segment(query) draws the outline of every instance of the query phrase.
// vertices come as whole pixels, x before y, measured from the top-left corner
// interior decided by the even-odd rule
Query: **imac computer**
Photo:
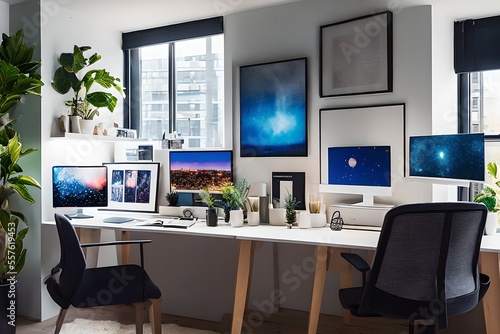
[[[363,201],[354,205],[370,206],[374,206],[374,196],[392,196],[391,179],[391,150],[390,146],[352,146],[348,147],[328,147],[328,184],[320,184],[320,191],[324,192],[344,194],[358,194],[363,196]]]
[[[469,187],[470,182],[484,182],[485,177],[484,138],[484,133],[472,133],[468,134],[457,134],[414,136],[409,136],[409,169],[408,174],[411,179],[415,179],[420,181],[424,181]]]
[[[90,207],[94,208],[105,207],[108,205],[107,176],[107,167],[103,166],[52,166],[52,173],[53,208],[76,208],[76,213],[65,215],[70,218],[91,218],[94,217],[83,213],[83,208]]]

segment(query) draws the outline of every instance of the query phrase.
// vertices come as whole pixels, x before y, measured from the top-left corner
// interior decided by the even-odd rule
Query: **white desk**
[[[340,288],[349,287],[352,283],[352,277],[351,266],[345,261],[340,258],[340,252],[347,252],[353,249],[375,251],[378,242],[379,232],[346,230],[332,232],[328,227],[320,228],[300,229],[296,227],[289,229],[284,226],[261,225],[256,227],[245,226],[236,228],[224,224],[216,227],[209,227],[203,222],[199,222],[186,229],[143,226],[136,226],[134,221],[120,224],[108,223],[102,223],[102,219],[108,215],[97,215],[91,219],[73,219],[72,224],[77,228],[82,228],[82,242],[95,241],[101,229],[110,229],[122,231],[122,239],[128,239],[130,232],[148,232],[213,237],[234,238],[239,241],[238,265],[236,273],[236,284],[234,302],[232,328],[232,334],[237,334],[241,332],[248,291],[250,284],[254,250],[259,242],[275,242],[316,246],[316,265],[310,309],[308,334],[316,334],[324,285],[327,271],[331,270],[340,271]],[[490,276],[491,280],[490,288],[483,300],[485,325],[488,334],[500,332],[500,274],[498,253],[500,253],[500,234],[493,236],[483,236],[480,259],[481,271]],[[129,254],[129,250],[125,248],[122,252],[122,259],[127,262]],[[349,322],[349,312],[345,311],[344,318]],[[91,233],[84,237],[83,232]],[[54,222],[43,222],[49,224],[54,225]]]

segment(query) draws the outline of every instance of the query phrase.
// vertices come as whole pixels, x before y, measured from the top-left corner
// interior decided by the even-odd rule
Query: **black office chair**
[[[409,320],[409,334],[417,330],[421,333],[435,333],[435,320],[439,323],[439,328],[447,328],[448,317],[466,313],[476,306],[489,288],[489,277],[478,272],[478,260],[487,211],[485,206],[479,203],[457,202],[455,203],[420,203],[397,206],[386,214],[371,268],[360,256],[350,253],[340,254],[363,274],[363,287],[340,289],[339,296],[342,306],[356,316],[362,317],[381,316]]]
[[[61,308],[56,324],[55,334],[59,333],[67,311],[70,305],[79,308],[125,304],[133,304],[136,308],[136,333],[143,333],[143,311],[147,307],[153,334],[161,334],[161,293],[159,289],[151,280],[143,268],[143,244],[151,242],[150,240],[138,240],[85,244],[81,245],[74,228],[66,217],[55,213],[55,220],[60,242],[61,255],[59,264],[51,270],[51,275],[44,279],[49,293],[52,298]],[[93,268],[87,268],[82,247],[88,247],[114,245],[121,245],[124,244],[140,244],[141,266],[132,264]]]

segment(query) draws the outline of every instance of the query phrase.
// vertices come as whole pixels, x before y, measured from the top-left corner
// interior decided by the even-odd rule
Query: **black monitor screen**
[[[177,191],[198,191],[207,187],[210,191],[220,191],[223,185],[232,182],[233,178],[232,163],[232,151],[227,150],[225,151],[170,151],[170,186]]]
[[[85,207],[106,207],[108,203],[107,198],[107,167],[103,166],[52,166],[53,203],[53,207],[57,208],[70,207],[74,207],[78,208]]]
[[[418,136],[410,137],[409,146],[409,176],[477,181],[484,181],[484,134],[480,133],[474,134],[463,134],[441,135]]]
[[[386,187],[391,187],[391,161],[390,146],[355,146],[351,147],[328,147],[328,183],[336,185],[361,186]]]

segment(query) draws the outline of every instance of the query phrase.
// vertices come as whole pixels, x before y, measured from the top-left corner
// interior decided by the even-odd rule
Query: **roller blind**
[[[500,69],[500,16],[477,19],[471,19],[454,22],[454,65],[455,73],[459,73],[474,72]]]
[[[223,16],[171,25],[143,30],[124,33],[122,35],[122,49],[127,50],[157,44],[166,43],[205,36],[208,36],[223,33]]]

